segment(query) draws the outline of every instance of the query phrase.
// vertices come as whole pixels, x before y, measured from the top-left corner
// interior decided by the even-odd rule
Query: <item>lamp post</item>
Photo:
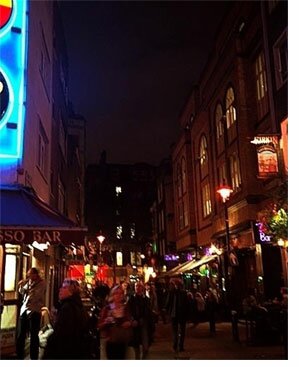
[[[102,244],[105,239],[105,238],[101,233],[98,237],[97,235],[97,238],[100,244],[100,260],[99,264],[100,272],[100,277],[102,281],[101,267],[102,261]]]
[[[217,191],[220,195],[222,199],[222,201],[224,205],[225,225],[226,241],[226,247],[227,263],[225,269],[225,289],[229,299],[230,297],[230,286],[229,277],[230,275],[228,270],[230,262],[230,255],[231,249],[230,244],[229,223],[228,212],[227,201],[229,200],[230,194],[234,191],[229,186],[225,184],[225,180],[224,179],[223,185],[219,187]],[[230,299],[227,300],[230,301]]]

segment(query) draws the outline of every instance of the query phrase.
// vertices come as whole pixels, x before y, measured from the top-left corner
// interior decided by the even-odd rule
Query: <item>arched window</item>
[[[217,140],[218,140],[222,137],[224,132],[223,129],[223,112],[221,104],[218,104],[216,108],[215,115],[216,134]]]
[[[231,87],[227,90],[226,97],[226,121],[227,129],[229,129],[236,121],[236,109],[234,104],[235,100],[233,88]]]

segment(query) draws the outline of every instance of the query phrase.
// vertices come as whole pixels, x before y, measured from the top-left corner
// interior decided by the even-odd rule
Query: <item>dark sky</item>
[[[177,140],[179,132],[178,116],[192,87],[197,81],[211,49],[217,28],[229,2],[203,1],[139,1],[135,2],[129,1],[118,2],[114,1],[63,1],[62,6],[70,69],[70,98],[74,105],[75,112],[84,116],[87,121],[87,163],[97,163],[102,150],[107,150],[107,163],[130,163],[143,162],[157,164],[170,154],[170,145]]]

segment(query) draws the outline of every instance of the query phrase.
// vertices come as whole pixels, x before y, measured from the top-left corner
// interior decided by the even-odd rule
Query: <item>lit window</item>
[[[216,128],[216,132],[217,140],[218,140],[222,137],[224,132],[223,129],[223,114],[222,107],[219,103],[216,108],[215,117]]]
[[[208,160],[208,154],[207,145],[207,141],[205,136],[204,135],[201,139],[200,144],[200,150],[199,157],[201,166],[203,166],[207,164]]]
[[[132,223],[130,229],[130,237],[131,239],[135,238],[135,223]]]
[[[204,217],[209,216],[207,215],[211,214],[211,202],[210,191],[210,187],[209,183],[208,183],[204,185],[202,189],[202,197],[203,215]]]
[[[236,153],[234,153],[230,158],[230,170],[231,178],[232,188],[234,191],[238,191],[240,189],[241,185],[241,177],[240,168],[239,159]]]
[[[116,227],[116,235],[117,239],[121,239],[122,237],[122,233],[123,229],[121,225],[120,225]]]
[[[120,186],[116,186],[115,188],[116,196],[119,196],[122,192],[122,188]]]
[[[224,182],[228,182],[226,172],[226,167],[225,163],[223,163],[219,166],[218,171],[218,184],[220,187],[223,183]]]
[[[268,111],[268,94],[266,76],[266,72],[264,54],[262,51],[258,56],[255,62],[255,74],[256,82],[257,102],[257,106],[258,118],[261,119]]]
[[[227,91],[226,96],[226,117],[227,129],[229,129],[236,121],[236,110],[234,104],[235,100],[233,88],[232,90],[231,86]]]

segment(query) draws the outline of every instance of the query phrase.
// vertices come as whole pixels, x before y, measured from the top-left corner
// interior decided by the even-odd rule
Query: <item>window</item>
[[[234,92],[231,86],[227,91],[226,96],[226,119],[227,129],[229,129],[236,121],[236,110],[234,104],[235,101]]]
[[[216,108],[215,117],[216,131],[216,135],[218,141],[221,137],[222,137],[224,132],[223,129],[223,114],[222,107],[219,103]]]
[[[135,238],[135,223],[131,223],[130,230],[130,238],[133,239]]]
[[[265,53],[261,52],[256,59],[255,64],[255,75],[256,81],[257,103],[257,108],[258,118],[261,119],[268,111],[268,94],[266,76],[266,72],[264,54]]]
[[[115,188],[116,196],[118,197],[122,192],[122,188],[120,186],[116,186]]]
[[[61,213],[65,213],[65,189],[63,184],[60,178],[58,178],[58,209]]]
[[[221,186],[224,182],[227,183],[228,181],[226,171],[227,173],[226,169],[226,165],[227,164],[223,163],[219,166],[218,171],[218,178],[219,180],[218,185]]]
[[[184,157],[183,157],[181,162],[182,176],[182,194],[186,193],[187,189],[187,185],[186,168],[186,161]]]
[[[202,189],[202,200],[203,216],[205,217],[211,214],[212,209],[211,208],[211,202],[210,191],[210,187],[209,183],[208,183],[204,185]]]
[[[205,136],[202,136],[201,140],[200,138],[199,151],[199,157],[198,157],[200,164],[200,178],[203,179],[208,173],[208,157],[207,140]]]
[[[182,180],[181,167],[178,163],[177,168],[177,191],[178,197],[181,197],[182,195]]]
[[[288,79],[288,52],[287,35],[287,31],[284,31],[284,32],[275,44],[273,48],[274,59],[275,63],[275,72],[276,86],[278,90]]]
[[[63,124],[62,114],[60,111],[59,126],[59,145],[62,153],[62,157],[63,156],[65,160],[66,158],[66,150],[67,152],[66,145],[67,140],[66,137],[66,133]]]
[[[232,188],[234,191],[238,191],[240,189],[241,185],[241,177],[239,159],[237,153],[233,153],[235,154],[231,155],[229,160],[230,164],[230,172],[231,178]]]
[[[39,121],[39,127],[38,144],[37,161],[37,165],[41,173],[46,177],[47,175],[48,155],[48,140],[44,129],[42,125],[41,121]]]
[[[48,50],[43,30],[42,25],[40,25],[41,31],[41,41],[40,54],[39,67],[40,73],[46,92],[48,98],[50,98],[50,92],[51,74],[51,70],[50,59]]]
[[[122,233],[123,229],[121,225],[118,225],[116,228],[116,235],[117,239],[121,239],[122,237]]]
[[[199,157],[201,166],[203,166],[207,164],[208,160],[207,141],[205,136],[204,135],[201,139],[200,144],[200,148]]]

